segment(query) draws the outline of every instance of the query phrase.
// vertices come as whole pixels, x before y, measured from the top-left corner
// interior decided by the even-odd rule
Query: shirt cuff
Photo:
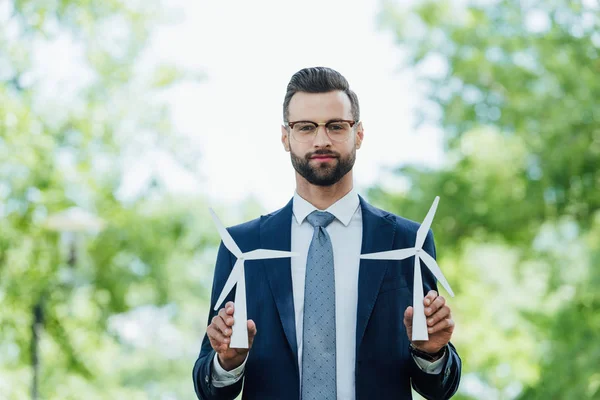
[[[447,350],[442,357],[437,360],[432,362],[421,358],[417,356],[413,355],[412,356],[416,363],[419,368],[423,371],[429,374],[438,374],[442,371],[444,363],[449,355]]]
[[[245,368],[247,357],[241,365],[230,371],[226,371],[220,364],[217,353],[216,352],[213,361],[212,376],[212,380],[213,386],[219,388],[229,386],[239,381],[239,380],[243,375]]]

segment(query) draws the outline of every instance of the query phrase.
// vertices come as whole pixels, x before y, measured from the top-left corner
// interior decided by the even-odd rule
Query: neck
[[[339,181],[333,185],[329,186],[320,186],[311,184],[304,178],[297,173],[296,174],[296,192],[304,199],[320,210],[325,210],[351,191],[353,187],[353,180],[352,171],[350,171]]]

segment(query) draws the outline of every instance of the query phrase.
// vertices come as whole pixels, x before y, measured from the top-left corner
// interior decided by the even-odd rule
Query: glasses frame
[[[301,143],[306,143],[308,142],[303,142],[299,140],[294,136],[293,132],[293,128],[295,124],[302,123],[310,123],[315,124],[317,128],[312,136],[314,141],[314,138],[317,134],[320,126],[325,126],[325,132],[329,138],[333,141],[340,143],[347,141],[350,137],[350,134],[342,141],[334,139],[330,136],[326,126],[331,123],[341,122],[345,122],[349,124],[351,131],[359,121],[355,120],[333,119],[326,122],[320,122],[318,123],[313,121],[307,120],[300,120],[291,122],[287,122],[286,126],[290,131],[291,136],[297,141]]]

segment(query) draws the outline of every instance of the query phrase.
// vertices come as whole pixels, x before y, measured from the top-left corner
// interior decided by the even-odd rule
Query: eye
[[[296,131],[305,133],[314,131],[316,127],[314,126],[316,125],[308,123],[305,123],[301,124],[297,124],[293,127]]]

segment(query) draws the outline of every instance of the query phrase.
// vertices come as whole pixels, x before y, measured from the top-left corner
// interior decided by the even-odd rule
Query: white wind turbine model
[[[284,251],[259,249],[244,253],[239,248],[225,227],[221,222],[213,210],[209,209],[214,222],[225,246],[237,259],[232,270],[216,303],[214,309],[216,312],[236,283],[237,286],[234,303],[235,304],[234,313],[235,320],[232,330],[230,345],[231,348],[248,348],[247,312],[246,297],[245,272],[244,260],[253,260],[282,258],[298,256],[295,253]]]
[[[453,298],[454,293],[434,258],[422,249],[425,240],[435,214],[439,200],[437,195],[432,205],[423,222],[418,229],[416,237],[416,242],[414,247],[361,255],[360,259],[395,260],[402,260],[414,256],[413,304],[413,313],[412,340],[429,340],[423,302],[424,296],[421,271],[420,260],[423,260],[424,263]]]

